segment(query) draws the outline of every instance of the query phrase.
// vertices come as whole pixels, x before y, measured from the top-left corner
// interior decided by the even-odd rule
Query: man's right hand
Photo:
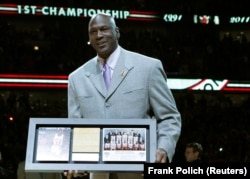
[[[72,179],[74,177],[78,177],[78,171],[76,170],[67,170],[69,171],[64,171],[63,175],[66,177],[68,178],[66,179]]]
[[[70,179],[80,177],[85,177],[90,174],[87,172],[82,173],[78,173],[78,171],[76,170],[67,170],[69,171],[64,171],[63,174],[67,179]]]

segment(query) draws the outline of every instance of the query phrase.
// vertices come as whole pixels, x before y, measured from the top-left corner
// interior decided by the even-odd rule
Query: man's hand
[[[168,158],[167,154],[165,150],[161,148],[159,148],[158,150],[157,148],[156,154],[156,158],[155,163],[167,163],[168,162]]]
[[[76,170],[67,170],[69,171],[64,171],[63,174],[67,179],[70,179],[80,177],[86,177],[90,174],[88,172],[78,173],[78,171]]]
[[[76,170],[67,170],[69,171],[64,171],[64,173],[63,173],[66,178],[67,176],[67,179],[72,179],[73,177],[77,177],[78,175],[78,171]]]

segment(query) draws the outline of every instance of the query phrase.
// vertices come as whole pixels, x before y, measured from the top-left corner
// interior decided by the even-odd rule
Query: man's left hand
[[[156,154],[156,158],[155,163],[167,163],[168,162],[168,158],[167,153],[164,149],[159,148],[158,150],[157,148]]]

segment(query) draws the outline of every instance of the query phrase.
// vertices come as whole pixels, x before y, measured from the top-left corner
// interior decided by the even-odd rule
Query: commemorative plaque
[[[144,164],[154,162],[156,149],[156,119],[98,119],[47,118],[30,118],[29,125],[28,138],[25,165],[26,172],[62,172],[65,170],[77,170],[80,172],[90,171],[88,172],[103,172],[107,171],[111,172],[115,171],[124,172],[142,172],[144,169]]]

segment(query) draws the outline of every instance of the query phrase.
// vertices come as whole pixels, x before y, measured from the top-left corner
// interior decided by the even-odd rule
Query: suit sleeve
[[[177,108],[175,100],[172,93],[167,84],[167,77],[161,62],[157,61],[154,66],[153,64],[149,76],[149,96],[150,104],[157,122],[157,147],[162,148],[167,152],[168,158],[171,163],[175,152],[176,145],[180,135],[181,131],[181,116]]]

